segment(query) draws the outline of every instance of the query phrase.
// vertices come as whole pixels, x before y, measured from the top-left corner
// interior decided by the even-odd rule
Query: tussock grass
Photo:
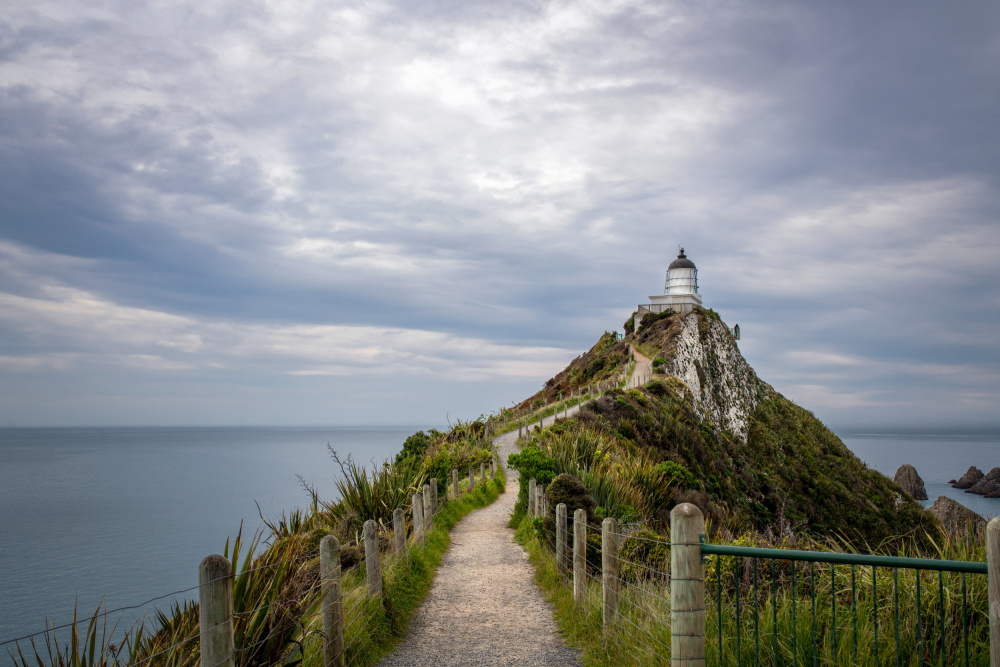
[[[936,572],[877,568],[873,576],[872,568],[855,568],[841,565],[832,570],[828,564],[797,563],[794,586],[790,561],[776,561],[772,576],[771,561],[758,562],[755,588],[752,560],[710,556],[706,557],[706,656],[708,665],[758,664],[883,665],[981,665],[990,663],[986,576],[944,573],[940,581]],[[530,519],[519,524],[515,537],[527,549],[536,568],[536,579],[553,605],[558,627],[569,643],[581,650],[587,665],[663,665],[670,657],[670,590],[666,578],[622,576],[620,618],[607,636],[602,629],[599,559],[589,554],[586,603],[578,607],[573,598],[572,581],[558,573],[552,550]],[[939,559],[985,561],[985,546],[975,535],[947,537],[935,543]],[[921,546],[903,537],[891,548],[894,555],[926,558]],[[762,536],[742,537],[737,541],[748,546],[783,547]],[[823,551],[824,545],[814,542],[796,547]],[[720,589],[717,565],[722,567],[721,607],[719,603]],[[669,555],[658,566],[668,569]],[[917,580],[921,585],[918,605]]]
[[[502,468],[494,480],[478,481],[473,492],[467,492],[467,480],[462,483],[463,492],[442,506],[422,547],[411,546],[409,559],[390,553],[393,509],[409,506],[411,496],[431,477],[437,476],[444,499],[451,494],[443,465],[458,462],[476,466],[494,456],[487,422],[460,422],[448,433],[434,433],[421,455],[405,455],[368,470],[331,452],[342,473],[336,484],[341,496],[337,502],[323,502],[306,481],[303,485],[312,497],[308,509],[296,509],[264,524],[248,541],[241,529],[232,543],[227,539],[223,555],[232,562],[233,575],[235,662],[238,667],[316,664],[321,621],[319,546],[323,536],[335,534],[340,541],[349,664],[371,664],[401,637],[412,614],[426,593],[449,542],[448,531],[470,511],[493,502],[506,486]],[[37,642],[31,640],[9,647],[14,667],[195,667],[199,661],[199,608],[195,601],[181,601],[141,619],[123,633],[99,611],[88,621],[74,622],[65,634],[50,632]],[[367,601],[364,588],[364,558],[361,525],[368,518],[380,523],[379,548],[383,564],[384,594],[380,600]]]

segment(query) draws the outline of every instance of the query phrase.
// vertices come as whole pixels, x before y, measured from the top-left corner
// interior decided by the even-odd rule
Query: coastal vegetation
[[[233,591],[235,662],[240,667],[263,665],[322,665],[319,556],[320,541],[329,534],[337,537],[341,545],[342,587],[344,598],[346,659],[349,665],[370,665],[388,653],[404,634],[410,618],[425,596],[449,542],[449,530],[470,511],[491,504],[505,488],[504,472],[498,469],[496,478],[479,481],[470,493],[466,476],[462,475],[457,499],[449,485],[450,469],[466,470],[492,460],[493,450],[484,421],[460,422],[446,432],[417,433],[408,438],[398,457],[368,468],[330,450],[341,475],[335,480],[339,498],[325,501],[304,481],[311,500],[308,508],[294,510],[264,523],[248,540],[241,529],[233,540],[226,540],[222,555],[231,562],[234,574]],[[55,632],[46,633],[43,640],[22,642],[9,651],[16,667],[122,667],[129,665],[173,667],[195,667],[199,662],[199,609],[196,601],[175,602],[123,631],[99,609],[91,618],[72,625],[65,640]],[[413,496],[430,479],[437,478],[441,506],[422,544],[412,543],[405,557],[392,552],[392,511],[398,507],[408,507]],[[384,593],[379,600],[368,600],[365,588],[365,558],[361,524],[370,518],[378,522]]]
[[[570,419],[557,419],[553,427],[532,431],[508,464],[524,472],[522,459],[535,468],[549,466],[553,476],[564,472],[584,482],[597,502],[597,518],[612,516],[626,522],[641,522],[654,530],[666,529],[670,509],[679,502],[691,502],[701,509],[715,531],[723,529],[734,535],[751,531],[787,536],[833,537],[857,548],[876,549],[908,534],[930,549],[926,536],[939,537],[936,520],[895,483],[863,463],[819,420],[752,375],[743,379],[755,394],[747,406],[727,405],[728,396],[709,397],[727,371],[724,359],[738,354],[734,348],[722,350],[707,332],[703,337],[704,357],[715,361],[697,364],[704,404],[713,400],[732,414],[742,408],[746,414],[743,436],[700,415],[699,403],[689,386],[673,375],[659,374],[642,387],[628,390],[614,389],[587,403]],[[650,347],[658,368],[677,365],[684,318],[668,312],[644,318],[637,332],[618,342],[606,333],[592,349],[547,383],[547,392],[569,392],[588,378],[590,367],[613,370],[614,363],[626,364],[628,345],[639,341]],[[708,332],[718,317],[710,311],[695,312],[700,331]],[[526,495],[518,501],[518,512],[525,506]]]
[[[508,463],[522,474],[521,494],[511,524],[536,565],[537,581],[550,597],[562,635],[583,651],[586,664],[663,664],[670,656],[670,509],[683,501],[698,506],[706,518],[706,540],[724,545],[983,562],[987,558],[980,531],[947,531],[899,485],[864,464],[810,412],[794,404],[756,376],[739,353],[731,333],[713,311],[697,309],[689,316],[665,313],[647,317],[620,342],[608,335],[546,384],[541,393],[549,398],[574,391],[587,368],[627,367],[629,347],[652,359],[653,380],[633,389],[614,388],[548,428],[531,430]],[[986,577],[877,568],[834,567],[709,555],[705,559],[708,664],[751,664],[758,656],[766,664],[812,659],[821,664],[895,664],[897,651],[907,665],[914,655],[932,664],[983,664],[989,659]],[[565,501],[572,533],[573,509],[587,508],[585,603],[574,600],[573,583],[556,565],[555,507]],[[618,520],[619,620],[609,637],[602,621],[601,521],[609,516]],[[527,517],[527,476],[545,487],[546,515]],[[563,501],[574,482],[587,493]]]
[[[754,664],[759,649],[760,664],[896,665],[897,650],[904,664],[989,664],[988,592],[986,577],[946,574],[940,587],[937,573],[877,568],[877,588],[870,568],[837,567],[834,579],[827,567],[811,569],[800,563],[794,585],[789,562],[779,562],[774,571],[767,562],[759,562],[755,587],[753,559],[707,556],[705,560],[706,588],[706,664]],[[614,667],[622,665],[662,665],[669,661],[671,641],[669,584],[663,574],[670,569],[669,536],[637,530],[624,539],[620,549],[621,581],[618,621],[609,635],[603,628],[599,528],[593,525],[588,533],[586,586],[582,606],[574,600],[573,584],[557,567],[552,541],[536,520],[525,517],[514,533],[536,566],[536,580],[552,604],[557,625],[569,644],[582,651],[584,664]],[[772,535],[748,532],[738,536],[718,534],[719,543],[822,551],[844,551],[842,542],[807,538],[777,539]],[[933,558],[985,562],[985,545],[972,534],[943,536],[934,545]],[[876,553],[928,557],[920,543],[906,539]],[[717,604],[720,590],[717,565],[723,574],[720,608]],[[723,642],[719,641],[720,614]],[[738,631],[744,641],[735,641]]]

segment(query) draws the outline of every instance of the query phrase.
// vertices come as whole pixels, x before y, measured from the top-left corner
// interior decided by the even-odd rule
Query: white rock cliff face
[[[676,340],[675,352],[668,361],[667,372],[683,381],[693,394],[695,412],[704,420],[710,421],[719,429],[727,429],[745,442],[748,434],[749,418],[764,397],[764,386],[739,351],[727,327],[719,321],[705,317],[700,328],[698,313],[690,313],[685,318],[682,329]]]

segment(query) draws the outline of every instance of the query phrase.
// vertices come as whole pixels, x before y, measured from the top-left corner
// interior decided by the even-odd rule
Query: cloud
[[[751,8],[729,3],[622,2],[441,3],[435,2],[89,3],[42,0],[7,7],[0,33],[0,356],[35,361],[13,362],[23,374],[103,368],[126,384],[159,372],[228,390],[240,375],[315,382],[381,378],[387,393],[397,373],[457,383],[441,390],[441,403],[466,399],[465,380],[484,376],[528,392],[657,289],[678,243],[698,262],[706,304],[743,326],[745,353],[766,380],[826,389],[802,396],[847,411],[853,396],[895,394],[915,412],[943,399],[904,390],[914,374],[928,382],[938,367],[952,386],[979,395],[997,373],[999,159],[996,7],[911,6],[905,9],[766,1]]]

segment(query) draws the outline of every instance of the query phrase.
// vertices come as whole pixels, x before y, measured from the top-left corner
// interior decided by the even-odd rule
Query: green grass
[[[302,482],[312,499],[308,510],[298,509],[267,522],[247,541],[241,531],[231,543],[227,540],[223,556],[230,560],[233,570],[234,635],[237,667],[314,662],[318,640],[320,600],[319,544],[323,537],[333,534],[340,541],[348,654],[351,664],[370,664],[390,649],[404,633],[410,617],[429,589],[440,560],[449,543],[448,532],[466,513],[493,502],[506,485],[502,468],[495,480],[477,481],[475,491],[467,493],[468,475],[461,475],[463,493],[441,507],[424,546],[411,549],[407,560],[383,552],[385,592],[380,601],[367,602],[364,590],[363,544],[358,543],[363,519],[374,518],[379,521],[381,552],[391,545],[392,509],[407,506],[411,495],[427,477],[439,476],[439,491],[451,497],[451,489],[440,470],[443,463],[474,465],[478,474],[479,464],[493,455],[484,421],[460,422],[447,434],[433,432],[422,455],[403,456],[368,470],[348,459],[340,462],[341,478],[336,481],[342,498],[336,503],[323,502],[307,483]],[[199,608],[194,600],[172,605],[121,630],[98,612],[63,632],[8,648],[15,667],[120,667],[141,662],[144,667],[195,667],[199,661]]]
[[[967,636],[969,666],[989,664],[989,637],[987,613],[987,583],[984,575],[966,575],[964,611],[961,574],[944,573],[943,597],[939,594],[938,573],[924,572],[920,575],[920,605],[917,601],[917,573],[911,570],[898,571],[898,585],[892,568],[877,568],[878,594],[874,593],[871,568],[857,568],[852,588],[850,566],[838,566],[832,578],[829,565],[815,564],[815,591],[812,587],[811,566],[799,563],[793,588],[790,563],[777,561],[772,579],[770,562],[759,563],[755,589],[752,561],[741,558],[737,588],[736,559],[722,556],[723,585],[721,602],[722,638],[720,661],[717,557],[706,558],[706,665],[749,665],[760,664],[814,664],[827,665],[855,665],[855,626],[857,635],[857,665],[886,666],[897,665],[897,595],[899,627],[899,665],[965,665]],[[602,628],[600,572],[591,554],[585,604],[575,604],[571,580],[559,574],[551,549],[531,520],[525,519],[514,532],[517,540],[526,548],[536,569],[536,580],[552,603],[559,631],[571,645],[581,650],[586,665],[662,665],[670,658],[670,587],[661,579],[623,574],[619,619],[607,636]],[[950,538],[936,544],[941,559],[983,561],[986,553],[980,540]],[[914,547],[896,551],[901,555],[919,556]],[[669,556],[657,568],[668,570]],[[942,612],[945,620],[943,637],[940,628]],[[963,628],[963,614],[967,614],[968,629]],[[737,621],[737,589],[741,606]],[[753,600],[758,601],[755,618]]]

